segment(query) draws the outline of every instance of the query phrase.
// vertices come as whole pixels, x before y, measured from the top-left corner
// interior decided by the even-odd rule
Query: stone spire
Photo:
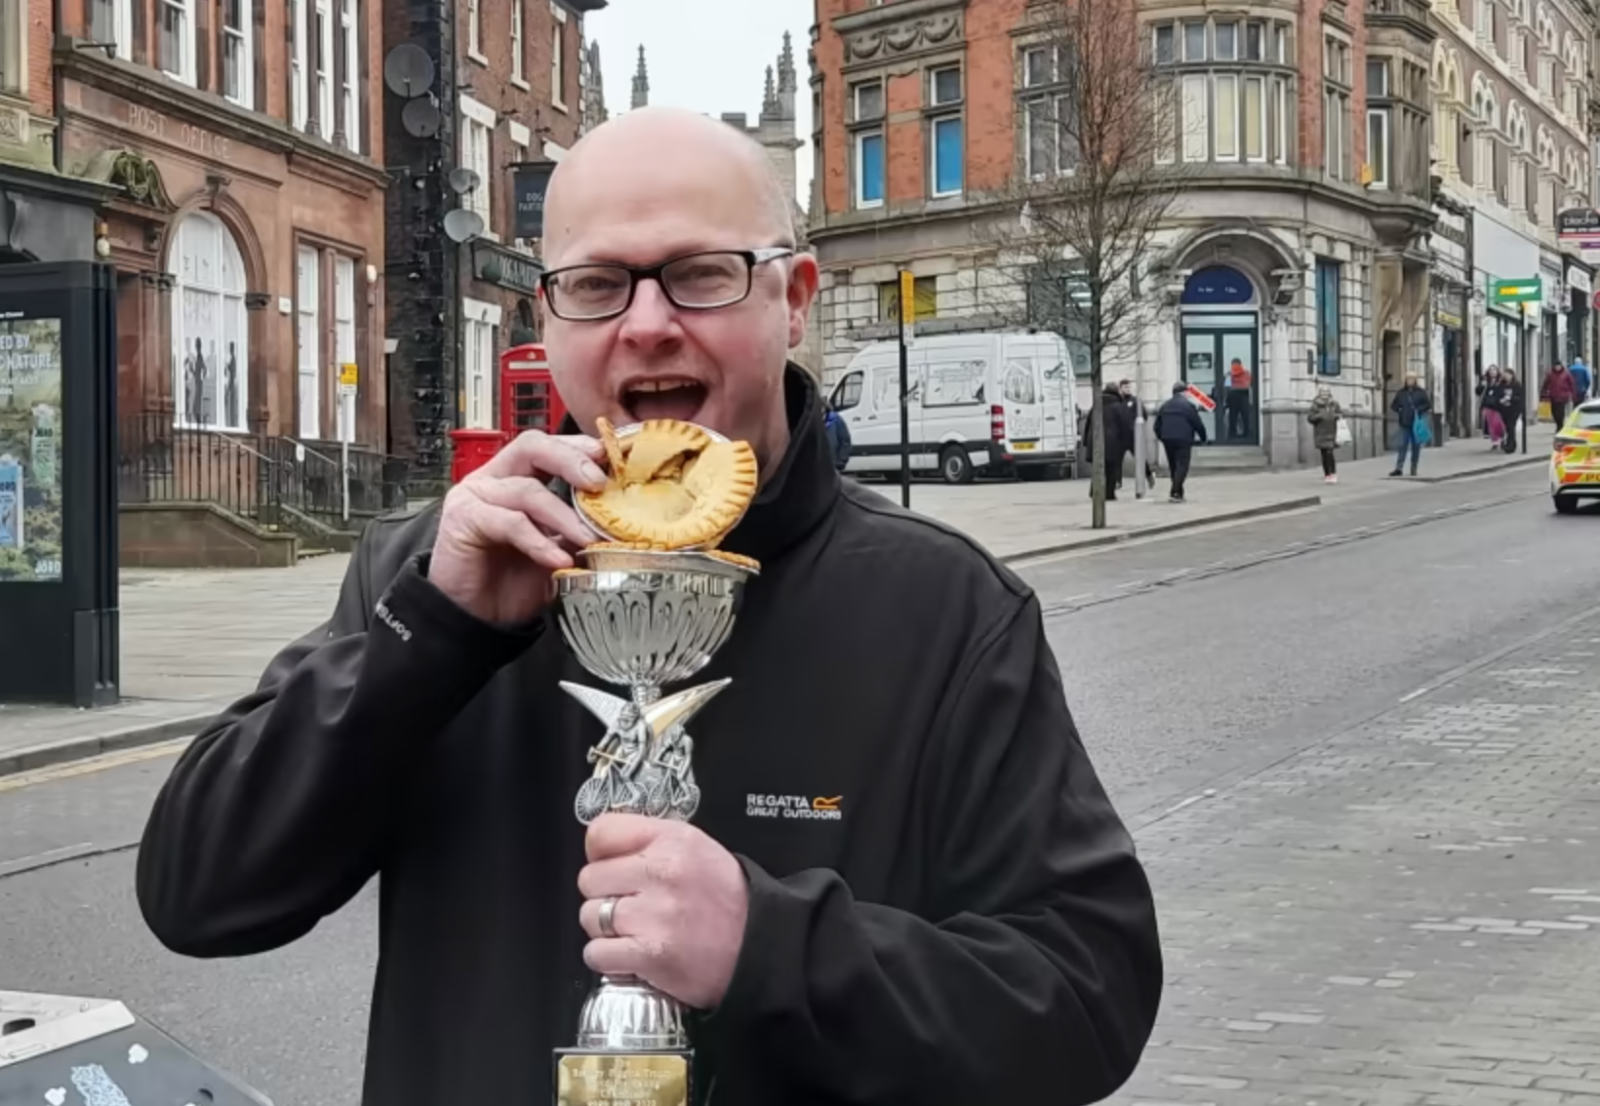
[[[777,88],[779,113],[782,118],[792,119],[796,118],[796,96],[798,85],[791,34],[786,31],[783,38],[783,48],[779,59]]]
[[[631,107],[635,109],[647,106],[649,101],[649,84],[644,46],[640,44],[638,52],[638,66],[632,82],[632,92]]]
[[[781,109],[775,86],[774,69],[769,65],[766,71],[766,78],[764,98],[761,111],[763,117],[775,117],[780,113]]]

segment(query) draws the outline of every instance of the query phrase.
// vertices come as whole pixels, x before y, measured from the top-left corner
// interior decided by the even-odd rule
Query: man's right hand
[[[535,431],[522,434],[447,494],[428,572],[431,583],[460,607],[485,622],[504,627],[531,621],[552,599],[551,573],[574,563],[569,551],[598,540],[573,509],[545,485],[552,478],[560,478],[577,490],[600,490],[607,478],[597,463],[605,457],[601,442],[585,435],[552,436]]]

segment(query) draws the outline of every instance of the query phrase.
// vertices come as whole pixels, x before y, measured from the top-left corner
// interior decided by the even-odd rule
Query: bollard
[[[1142,401],[1136,401],[1135,441],[1134,446],[1135,487],[1136,499],[1141,500],[1145,499],[1150,489],[1147,483],[1147,465],[1146,416]]]

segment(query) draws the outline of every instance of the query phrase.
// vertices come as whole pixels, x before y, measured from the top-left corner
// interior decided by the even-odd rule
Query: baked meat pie
[[[603,418],[596,421],[611,466],[607,486],[601,491],[576,493],[584,512],[612,540],[666,551],[715,547],[740,520],[755,494],[759,468],[749,443],[717,441],[697,425],[674,420],[659,419],[643,422],[637,432],[619,440],[611,424]]]

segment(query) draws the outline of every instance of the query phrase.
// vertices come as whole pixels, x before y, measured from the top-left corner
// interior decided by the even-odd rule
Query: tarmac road
[[[1600,515],[1554,517],[1537,471],[1408,490],[1403,509],[1391,497],[1021,567],[1050,608],[1049,627],[1084,738],[1119,805],[1135,826],[1155,826],[1159,816],[1366,721],[1456,672],[1455,685],[1470,687],[1497,652],[1569,617],[1600,575]],[[170,749],[135,750],[105,765],[75,766],[0,782],[0,987],[120,997],[196,1050],[268,1093],[278,1106],[334,1106],[357,1103],[376,925],[373,887],[298,946],[243,961],[195,962],[169,955],[144,930],[132,897],[133,848],[152,796],[171,764]],[[1140,843],[1156,864],[1169,846],[1151,830]],[[1448,512],[1422,524],[1407,520],[1442,508]]]

